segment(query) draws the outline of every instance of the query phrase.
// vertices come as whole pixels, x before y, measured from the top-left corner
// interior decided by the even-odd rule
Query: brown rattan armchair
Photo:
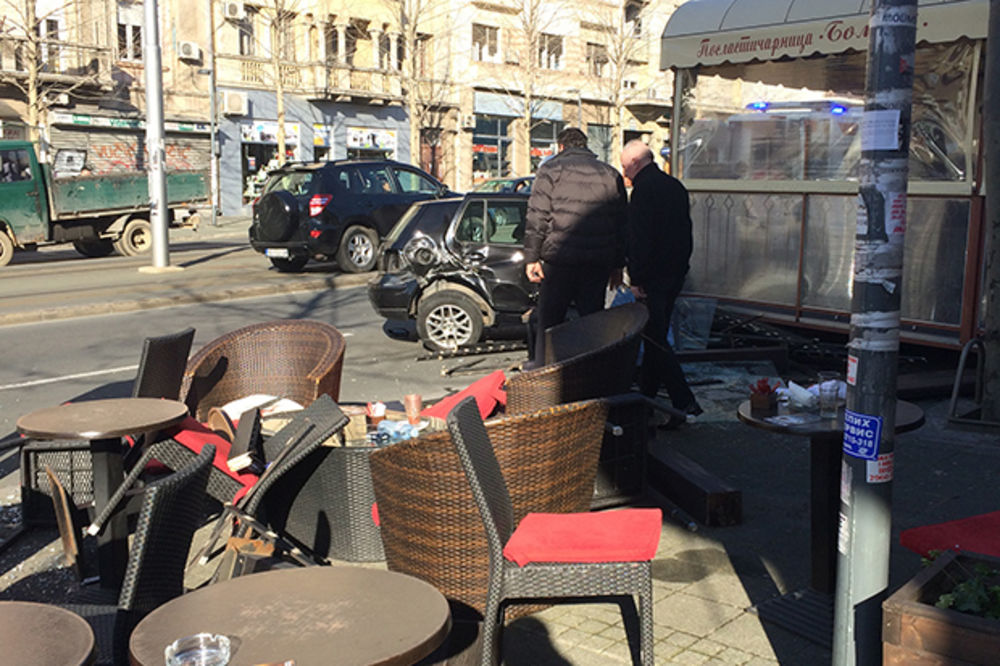
[[[481,616],[485,609],[489,574],[488,551],[485,530],[460,461],[447,432],[436,432],[376,450],[370,456],[371,473],[378,505],[382,539],[389,569],[413,575],[435,585],[451,602],[457,617],[464,615]],[[566,513],[588,510],[593,489],[598,455],[607,409],[599,401],[564,405],[527,414],[492,419],[485,424],[510,491],[517,520],[530,512]]]
[[[507,414],[522,413],[564,403],[626,393],[631,385],[642,332],[648,319],[646,307],[639,303],[632,303],[597,312],[550,328],[545,332],[543,366],[513,375],[507,381]]]
[[[236,399],[260,393],[291,399],[307,407],[322,393],[338,400],[345,344],[342,334],[333,325],[311,320],[277,320],[244,327],[226,334],[208,343],[191,358],[185,371],[181,395],[191,414],[199,421],[206,421],[211,407],[220,407]]]

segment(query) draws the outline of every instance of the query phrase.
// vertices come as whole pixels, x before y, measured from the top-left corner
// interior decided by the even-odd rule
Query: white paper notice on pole
[[[852,499],[850,494],[852,479],[852,470],[850,466],[846,461],[842,459],[842,464],[840,484],[840,492],[841,502],[849,507]]]
[[[846,380],[848,384],[852,386],[856,385],[857,379],[858,359],[856,356],[848,355],[847,362],[847,376]]]
[[[898,150],[899,146],[900,113],[898,109],[889,109],[885,110],[866,110],[862,117],[862,150]]]
[[[848,553],[850,542],[850,532],[848,518],[843,512],[839,512],[838,535],[838,549],[839,553],[846,556]]]
[[[866,480],[869,484],[890,482],[893,478],[894,466],[894,452],[889,452],[878,456],[877,460],[866,460]]]

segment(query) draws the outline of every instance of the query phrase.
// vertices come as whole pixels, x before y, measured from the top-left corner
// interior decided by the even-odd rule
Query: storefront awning
[[[763,61],[867,49],[870,0],[689,0],[674,11],[665,28],[661,40],[660,69]],[[947,42],[960,38],[985,39],[988,24],[989,4],[986,0],[919,0],[917,41],[930,43]]]

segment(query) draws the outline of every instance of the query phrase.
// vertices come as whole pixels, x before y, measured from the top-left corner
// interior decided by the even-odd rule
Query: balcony
[[[309,63],[280,63],[279,70],[285,92],[300,94],[310,99],[349,99],[378,104],[397,103],[401,101],[401,84],[399,74],[393,71],[356,67],[347,64],[331,62],[324,63],[313,62]],[[275,88],[274,64],[268,59],[248,56],[221,55],[217,56],[219,85],[263,90]]]
[[[26,80],[28,76],[27,68],[28,58],[34,53],[38,62],[39,84],[56,84],[63,87],[89,84],[96,88],[108,90],[112,87],[112,56],[110,48],[58,41],[31,42],[25,38],[7,36],[0,40],[0,80]]]

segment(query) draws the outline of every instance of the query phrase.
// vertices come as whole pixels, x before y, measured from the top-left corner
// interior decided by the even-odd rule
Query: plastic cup
[[[835,373],[824,373],[819,374],[818,390],[819,414],[821,418],[836,418],[838,414],[838,409],[840,405],[840,396],[839,398],[840,385],[839,374]]]
[[[420,394],[406,394],[403,400],[405,413],[408,421],[411,425],[415,425],[419,424],[421,419],[420,414],[422,407],[422,400]]]
[[[200,633],[178,639],[168,645],[164,652],[166,666],[225,666],[229,663],[231,647],[229,637],[220,634]]]

